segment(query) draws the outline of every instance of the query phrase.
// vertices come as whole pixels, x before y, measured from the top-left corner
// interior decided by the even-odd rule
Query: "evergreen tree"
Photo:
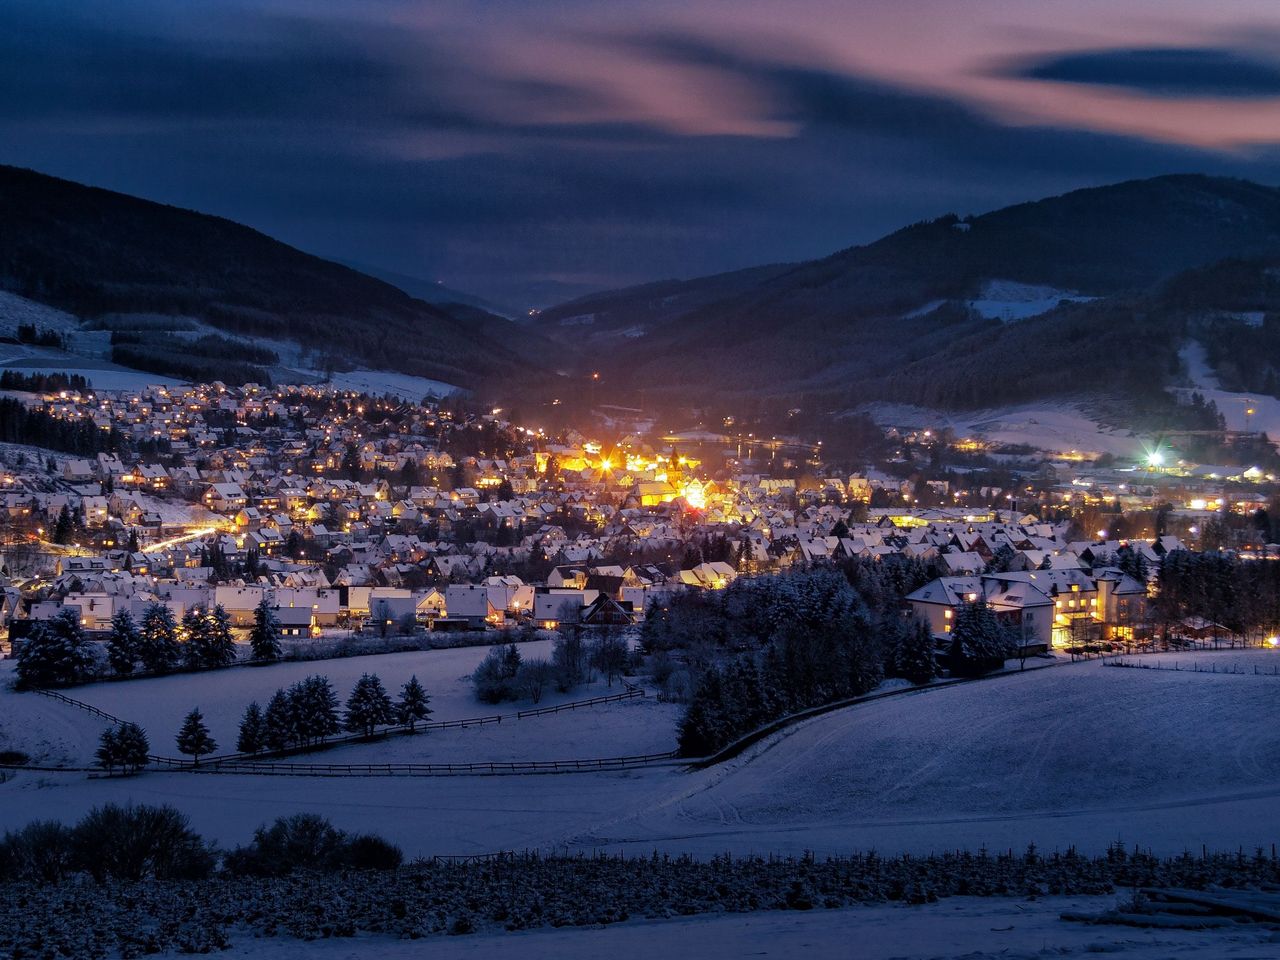
[[[140,551],[140,544],[137,530],[131,528],[127,545],[127,549],[130,554],[136,553]]]
[[[268,749],[275,750],[283,749],[291,745],[295,739],[292,712],[287,694],[283,689],[278,689],[269,700],[264,716],[264,744]]]
[[[699,757],[711,755],[728,741],[722,681],[719,670],[713,666],[703,676],[681,720],[678,738],[679,753],[687,757]]]
[[[261,708],[255,700],[247,707],[240,723],[236,748],[238,752],[251,754],[261,751],[266,745],[266,721]]]
[[[113,670],[119,675],[124,676],[132,673],[138,659],[141,642],[141,634],[130,612],[122,609],[115,613],[112,619],[111,634],[107,643],[108,660]]]
[[[194,763],[198,765],[199,757],[213,752],[218,746],[211,736],[200,711],[197,707],[187,715],[176,737],[176,744],[179,752],[193,757]]]
[[[96,760],[98,765],[109,773],[120,763],[120,749],[117,730],[112,725],[102,733],[95,755]]]
[[[118,749],[117,762],[126,772],[135,772],[148,764],[150,747],[144,730],[136,724],[127,722],[119,725],[116,740]]]
[[[40,687],[71,684],[82,681],[89,676],[94,665],[94,659],[75,610],[67,607],[45,622],[35,624],[28,635],[19,654],[16,671],[19,684],[25,687]]]
[[[254,624],[249,637],[252,659],[259,661],[274,661],[280,658],[282,650],[280,639],[280,627],[265,594],[255,609]]]
[[[324,739],[340,731],[338,710],[339,706],[338,699],[327,677],[316,675],[305,679],[293,685],[288,692],[288,697],[296,738],[304,744]]]
[[[366,736],[370,736],[376,727],[393,723],[396,718],[392,702],[377,675],[364,674],[357,682],[347,702],[343,728],[354,733],[362,733]]]
[[[207,667],[222,667],[233,663],[235,659],[235,643],[231,628],[231,619],[224,607],[218,603],[211,611],[205,611],[204,616],[205,623],[202,638],[201,663]]]
[[[63,505],[57,517],[52,535],[52,542],[59,544],[70,544],[74,528],[73,521],[68,506]]]
[[[896,652],[895,663],[895,671],[897,675],[919,685],[927,684],[936,678],[938,671],[935,653],[935,645],[931,630],[926,622],[917,618],[907,629]]]
[[[959,606],[954,613],[950,656],[952,673],[970,676],[1001,668],[1005,661],[1016,654],[1018,644],[1011,631],[1001,624],[994,613],[983,600]]]
[[[397,718],[400,723],[409,725],[410,733],[414,732],[416,723],[427,719],[433,712],[429,707],[430,698],[414,674],[402,687],[396,708]]]
[[[203,609],[194,606],[184,614],[181,621],[181,629],[182,641],[180,649],[185,665],[191,669],[198,669],[204,665],[204,655],[207,639],[207,623]]]
[[[144,612],[141,627],[141,642],[139,646],[139,656],[146,669],[153,672],[163,672],[171,669],[178,661],[180,650],[178,639],[178,629],[172,611],[163,603],[153,603]]]

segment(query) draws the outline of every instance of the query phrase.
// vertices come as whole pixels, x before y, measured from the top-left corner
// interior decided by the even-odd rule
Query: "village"
[[[674,592],[722,589],[737,579],[823,563],[901,556],[933,564],[940,577],[905,598],[943,645],[958,607],[981,600],[1021,634],[1027,653],[1109,642],[1134,644],[1153,632],[1146,604],[1162,556],[1179,548],[1228,547],[1247,557],[1280,553],[1257,522],[1276,491],[1275,477],[1254,469],[1165,463],[1161,454],[1139,451],[1132,462],[1090,462],[1070,451],[1012,463],[1007,487],[991,485],[989,472],[959,466],[939,481],[917,470],[944,443],[959,461],[993,453],[981,440],[887,430],[895,462],[839,472],[820,460],[821,446],[701,431],[659,435],[646,423],[610,421],[603,439],[569,429],[555,436],[503,417],[503,411],[476,412],[433,399],[418,404],[318,386],[230,387],[218,383],[128,391],[77,389],[10,391],[41,423],[74,424],[107,438],[94,456],[58,454],[9,443],[3,450],[4,619],[9,653],[35,624],[73,607],[85,631],[104,634],[122,609],[137,619],[159,602],[179,620],[193,609],[223,608],[236,628],[247,629],[265,599],[287,637],[295,639],[458,631],[499,632],[525,623],[542,628],[633,625]],[[1216,624],[1190,623],[1182,632],[1218,634]]]

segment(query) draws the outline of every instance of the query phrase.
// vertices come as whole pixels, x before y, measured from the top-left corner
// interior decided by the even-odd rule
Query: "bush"
[[[203,879],[211,873],[215,862],[214,851],[190,827],[186,816],[171,806],[126,805],[107,804],[89,811],[70,832],[74,863],[100,881],[108,878],[135,881],[145,879]]]
[[[516,682],[522,660],[521,655],[514,643],[504,646],[494,647],[473,673],[472,678],[477,698],[485,703],[496,704],[504,701],[518,699],[519,691]]]
[[[315,814],[298,814],[277,819],[272,825],[258,828],[250,845],[236,848],[224,857],[224,870],[235,876],[285,876],[298,871],[324,872],[345,869],[374,870],[394,870],[402,861],[402,854],[398,847],[375,835],[360,835],[352,838],[336,828],[325,818]]]
[[[368,834],[362,834],[354,837],[348,842],[346,860],[351,869],[364,870],[380,870],[385,871],[398,869],[404,859],[400,849],[380,836]]]
[[[58,882],[75,869],[71,831],[60,823],[52,821],[35,821],[16,831],[6,832],[0,840],[0,882],[24,881],[46,883]]]

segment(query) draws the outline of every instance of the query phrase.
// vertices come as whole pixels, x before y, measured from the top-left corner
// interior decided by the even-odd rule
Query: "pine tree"
[[[28,635],[18,656],[17,675],[19,684],[25,687],[37,687],[72,684],[87,679],[95,665],[93,656],[75,609],[64,609],[47,621],[36,624]]]
[[[278,689],[269,701],[264,716],[264,743],[267,748],[274,750],[284,749],[293,743],[295,735],[292,713],[288,695],[283,689]]]
[[[241,753],[257,753],[266,747],[266,721],[260,706],[255,700],[247,707],[240,723],[237,744],[237,751]]]
[[[366,736],[372,735],[376,726],[392,724],[395,718],[392,702],[380,680],[376,675],[364,674],[357,682],[347,702],[344,718],[344,729],[354,733],[362,733]]]
[[[119,765],[127,772],[136,772],[148,764],[150,747],[144,730],[136,724],[127,722],[119,726],[116,738],[118,750],[117,756]]]
[[[191,669],[197,669],[204,665],[205,651],[207,640],[207,624],[204,612],[201,608],[193,607],[184,614],[181,621],[181,629],[182,641],[180,649],[185,665]]]
[[[70,544],[73,531],[73,523],[68,506],[64,505],[59,512],[54,527],[52,535],[52,541],[57,544]]]
[[[97,764],[109,773],[120,763],[120,749],[117,730],[113,725],[103,732],[100,738],[99,745],[95,753]]]
[[[209,754],[216,750],[217,745],[211,736],[200,711],[197,707],[187,715],[176,737],[176,744],[179,751],[194,758],[194,763],[198,765],[200,756]]]
[[[222,605],[218,604],[210,611],[206,613],[206,621],[204,659],[204,666],[217,667],[227,666],[235,661],[235,643],[231,628],[230,616]]]
[[[396,709],[398,722],[409,725],[410,731],[414,733],[416,722],[425,721],[433,712],[428,706],[430,698],[414,674],[402,687]]]
[[[122,609],[113,616],[111,635],[107,643],[108,660],[113,670],[121,676],[131,674],[135,668],[141,642],[141,636],[137,626],[130,612]]]
[[[340,731],[338,712],[338,698],[326,676],[315,675],[292,685],[287,694],[296,737],[300,742],[305,743],[321,740]]]
[[[974,675],[1000,668],[1006,660],[1015,655],[1018,645],[1011,632],[1002,624],[983,600],[959,606],[954,613],[950,656],[952,672],[959,675]]]
[[[280,627],[265,595],[255,609],[254,624],[249,637],[252,658],[256,661],[274,661],[279,659],[282,651],[280,639]]]
[[[917,619],[907,629],[896,652],[895,673],[917,685],[927,684],[936,678],[938,670],[935,654],[935,645],[931,630],[925,621]]]
[[[144,612],[141,627],[141,642],[139,648],[139,656],[146,669],[153,672],[163,672],[171,669],[178,661],[180,650],[178,642],[178,630],[172,611],[163,603],[153,603]]]

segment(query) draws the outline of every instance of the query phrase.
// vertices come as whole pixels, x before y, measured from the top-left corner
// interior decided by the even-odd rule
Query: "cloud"
[[[1119,179],[1190,170],[1264,176],[1278,169],[1270,157],[1233,158],[1137,138],[1054,126],[1010,125],[949,97],[916,91],[833,66],[791,43],[730,42],[688,26],[678,33],[618,29],[575,39],[606,69],[605,82],[561,52],[553,65],[538,38],[492,38],[490,47],[471,46],[446,29],[388,25],[352,3],[346,20],[256,6],[228,12],[216,5],[179,18],[155,15],[165,4],[124,0],[106,16],[87,5],[17,0],[0,6],[0,160],[236,219],[311,251],[426,277],[511,302],[540,302],[597,287],[818,256],[941,212],[975,213],[1024,199]],[[689,92],[700,98],[697,119],[733,112],[760,135],[711,133],[695,124],[673,124],[661,108]],[[637,107],[629,97],[656,78],[663,90]]]
[[[1163,97],[1260,98],[1280,96],[1280,64],[1243,52],[1225,48],[1129,48],[1064,52],[1017,63],[1007,69],[1008,75],[1035,80],[1123,88],[1149,95]]]

